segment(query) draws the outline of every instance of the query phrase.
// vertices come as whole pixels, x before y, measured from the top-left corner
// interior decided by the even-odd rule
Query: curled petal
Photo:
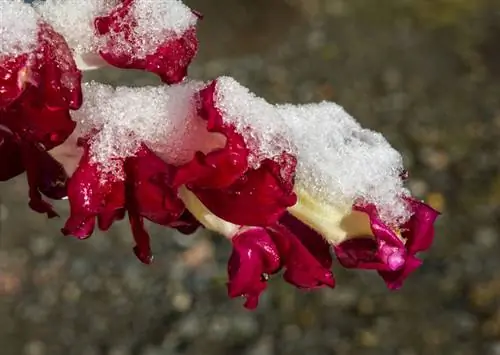
[[[335,247],[335,252],[340,263],[347,268],[373,269],[377,270],[390,289],[399,289],[408,275],[419,267],[423,263],[414,255],[418,252],[426,250],[430,247],[434,234],[434,229],[433,225],[439,213],[423,203],[413,200],[408,200],[413,213],[409,220],[401,229],[400,236],[391,228],[383,223],[378,217],[375,206],[356,206],[356,210],[369,214],[373,237],[358,237],[347,240]]]
[[[285,268],[284,279],[297,287],[305,289],[310,289],[326,286],[334,288],[335,282],[331,269],[332,265],[332,258],[329,245],[322,236],[290,215],[285,214],[277,225],[273,226],[268,229],[274,242],[279,250],[283,267]]]
[[[228,291],[229,297],[233,298],[242,296],[246,298],[245,307],[249,309],[253,309],[257,307],[260,294],[266,289],[266,276],[274,273],[278,271],[280,267],[280,257],[275,244],[264,228],[251,228],[243,231],[232,238],[233,250],[228,263],[228,274],[229,278],[228,287]]]
[[[434,238],[434,224],[440,213],[428,205],[416,200],[412,199],[408,201],[411,207],[413,213],[410,219],[402,228],[402,236],[407,240],[406,245],[409,253],[413,255],[419,252],[428,250],[431,246]]]
[[[187,75],[187,68],[196,54],[198,45],[194,23],[181,34],[174,34],[176,24],[165,24],[163,34],[143,33],[137,30],[145,19],[137,18],[134,9],[140,0],[128,0],[122,2],[111,11],[108,15],[96,18],[94,24],[98,35],[104,38],[105,44],[100,51],[102,58],[110,64],[120,68],[142,69],[159,75],[164,82],[171,84],[180,82]],[[161,39],[149,38],[161,35]],[[196,19],[196,14],[189,13],[192,17]],[[170,6],[179,6],[177,3]],[[182,4],[182,10],[186,10]],[[175,26],[170,28],[167,26]]]
[[[230,125],[224,123],[222,116],[215,106],[215,91],[216,83],[215,81],[200,92],[200,103],[199,114],[203,119],[207,121],[207,131],[214,133],[220,133],[226,138],[226,145],[222,148],[216,149],[207,154],[198,151],[192,161],[178,168],[174,180],[174,185],[179,186],[184,184],[201,188],[211,188],[215,189],[228,187],[241,177],[248,168],[248,160],[249,151],[242,136]]]
[[[114,220],[122,216],[125,205],[125,185],[123,181],[118,180],[111,174],[103,174],[98,164],[91,162],[88,145],[84,145],[84,153],[78,167],[68,182],[68,197],[70,205],[70,215],[62,231],[66,235],[73,235],[81,239],[89,237],[93,232],[96,216],[101,215],[102,220],[101,224],[104,228],[109,227]]]

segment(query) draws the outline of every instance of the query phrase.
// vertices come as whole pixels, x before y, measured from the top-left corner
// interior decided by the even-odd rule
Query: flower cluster
[[[51,199],[69,199],[70,215],[61,232],[83,239],[91,236],[96,227],[105,231],[116,221],[128,217],[135,243],[134,253],[146,265],[153,260],[149,237],[144,225],[144,219],[189,234],[201,227],[219,233],[231,241],[233,249],[228,261],[228,296],[246,298],[245,308],[255,308],[269,278],[281,272],[285,281],[301,289],[334,287],[333,254],[344,268],[376,270],[391,289],[399,288],[408,275],[422,264],[415,254],[430,249],[434,234],[434,223],[439,213],[411,196],[404,186],[405,175],[401,157],[380,134],[363,128],[339,106],[330,102],[302,105],[272,105],[254,95],[232,78],[221,77],[207,83],[187,79],[187,68],[197,52],[196,23],[202,17],[177,0],[89,0],[85,1],[55,0],[28,5],[13,0],[0,2],[0,157],[3,166],[0,177],[3,182],[26,171],[31,208],[52,217],[58,215],[41,195]],[[138,69],[157,74],[166,85],[140,88],[113,87],[94,82],[81,84],[81,71],[102,65]],[[65,161],[69,153],[74,163]]]

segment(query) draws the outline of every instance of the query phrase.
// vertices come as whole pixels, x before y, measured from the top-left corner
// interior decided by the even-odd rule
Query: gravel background
[[[412,192],[445,212],[437,225],[437,236],[433,251],[425,256],[425,264],[399,292],[389,292],[375,274],[336,269],[337,289],[304,294],[275,279],[256,312],[244,311],[239,300],[229,301],[225,292],[225,265],[230,249],[222,239],[202,233],[186,237],[152,226],[156,262],[149,268],[138,263],[131,252],[131,237],[127,224],[118,224],[107,235],[97,234],[85,242],[63,237],[58,231],[67,214],[65,204],[58,204],[63,220],[49,221],[27,209],[27,188],[23,178],[0,185],[0,354],[7,355],[162,355],[179,354],[310,355],[335,355],[500,354],[500,173],[500,1],[494,0],[194,0],[186,2],[206,15],[200,27],[201,51],[189,74],[193,77],[207,79],[229,74],[271,102],[306,102],[327,99],[340,103],[366,126],[381,131],[404,155],[410,172]],[[152,77],[115,70],[91,73],[88,77],[114,83],[143,85],[155,81]]]

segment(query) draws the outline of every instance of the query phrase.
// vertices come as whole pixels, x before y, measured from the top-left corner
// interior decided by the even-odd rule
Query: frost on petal
[[[103,219],[102,226],[110,226],[113,221],[123,215],[123,209],[125,206],[125,185],[123,181],[117,179],[113,174],[103,174],[98,163],[93,163],[90,158],[88,145],[84,145],[85,150],[78,167],[68,182],[68,196],[70,207],[70,215],[63,229],[64,235],[72,235],[82,239],[90,236],[93,232],[97,216]]]
[[[334,288],[335,282],[331,269],[332,265],[332,258],[330,250],[330,246],[323,238],[323,237],[299,221],[289,214],[285,214],[276,225],[268,228],[273,241],[276,245],[280,255],[282,264],[285,269],[283,277],[288,282],[300,288],[307,289],[311,289],[326,286]]]
[[[245,307],[249,309],[253,309],[257,307],[260,295],[266,288],[266,277],[277,272],[280,267],[280,256],[275,244],[265,229],[261,228],[251,228],[243,231],[232,238],[233,250],[228,262],[228,294],[230,298],[242,297],[246,297]]]
[[[340,263],[347,268],[373,269],[378,271],[390,289],[399,289],[407,277],[423,263],[415,256],[417,252],[424,251],[430,247],[434,234],[434,229],[433,225],[439,213],[423,203],[413,200],[408,200],[412,214],[410,218],[400,229],[399,235],[393,228],[383,223],[378,216],[376,209],[373,205],[355,206],[356,210],[369,214],[373,237],[357,237],[346,241],[335,247],[335,252]]]
[[[197,82],[186,82],[178,85],[133,88],[123,87],[114,88],[107,85],[92,82],[83,84],[85,101],[80,110],[72,112],[72,117],[79,122],[78,132],[80,136],[91,136],[91,155],[93,161],[99,162],[104,171],[118,173],[121,168],[114,163],[135,155],[142,144],[161,156],[168,164],[179,165],[189,161],[197,150],[203,150],[202,146],[205,142],[206,129],[203,120],[196,115],[195,94],[204,84]]]
[[[125,0],[115,7],[106,15],[95,18],[95,27],[103,43],[100,47],[100,55],[111,65],[122,68],[142,69],[158,74],[163,81],[170,84],[180,82],[186,75],[188,66],[196,54],[198,45],[195,28],[198,16],[179,0],[168,0],[151,2],[147,0]]]
[[[214,101],[215,97],[215,81],[200,92],[200,103],[199,114],[206,122],[207,131],[222,134],[225,138],[225,146],[222,148],[217,148],[206,154],[199,152],[196,153],[192,161],[178,168],[174,180],[174,184],[178,186],[185,184],[214,189],[228,187],[241,177],[248,167],[247,157],[249,153],[242,136],[235,131],[234,127],[224,122],[220,112],[216,109]]]
[[[47,106],[52,109],[69,109],[76,110],[81,106],[82,102],[81,80],[82,76],[76,65],[71,51],[64,38],[47,24],[40,25],[39,40],[39,48],[36,53],[37,61],[36,76],[39,83],[39,89]]]
[[[225,145],[221,148],[216,148],[206,154],[199,152],[195,155],[193,160],[177,169],[174,184],[179,185],[185,184],[212,212],[231,223],[243,225],[265,226],[274,223],[285,212],[286,208],[296,203],[296,197],[293,191],[296,161],[294,157],[284,152],[273,159],[265,159],[255,168],[249,165],[250,150],[242,134],[237,132],[234,124],[227,121],[217,106],[216,82],[213,82],[200,92],[200,104],[199,115],[206,120],[207,131],[225,136]]]

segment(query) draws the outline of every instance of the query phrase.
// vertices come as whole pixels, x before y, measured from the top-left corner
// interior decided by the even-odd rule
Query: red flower
[[[286,281],[301,289],[312,289],[325,286],[334,288],[335,282],[331,271],[332,261],[329,244],[318,234],[287,213],[274,225],[268,228],[254,227],[245,228],[232,238],[233,251],[228,262],[228,274],[229,278],[228,293],[231,298],[243,296],[247,299],[244,306],[249,309],[255,308],[258,304],[259,295],[265,290],[268,276],[277,273],[283,268],[285,269],[283,276]]]
[[[177,169],[174,179],[174,186],[186,185],[210,211],[226,221],[239,225],[266,226],[273,224],[285,213],[287,207],[292,206],[296,201],[296,197],[293,191],[296,161],[294,157],[285,152],[276,160],[265,159],[258,169],[249,168],[248,159],[250,152],[241,134],[237,132],[233,125],[226,123],[221,113],[215,106],[214,100],[216,87],[215,81],[200,92],[200,102],[199,115],[207,121],[207,131],[214,133],[219,133],[225,136],[226,140],[225,146],[214,150],[207,154],[197,152],[193,160]]]
[[[430,248],[434,235],[434,229],[433,225],[439,213],[424,203],[414,200],[408,200],[413,214],[407,223],[400,228],[400,235],[380,220],[375,207],[371,205],[354,207],[356,210],[368,213],[374,238],[369,237],[350,239],[335,247],[335,252],[340,263],[347,268],[372,269],[377,270],[390,289],[399,289],[408,275],[420,266],[422,262],[416,256],[417,252],[425,251]]]
[[[173,168],[164,162],[143,145],[135,156],[127,158],[120,162],[125,179],[121,179],[114,174],[103,172],[103,167],[91,160],[90,148],[87,142],[84,146],[84,154],[77,169],[69,181],[68,186],[68,196],[71,210],[71,214],[63,230],[63,234],[70,234],[82,239],[90,236],[94,230],[96,217],[100,230],[107,230],[115,220],[122,219],[127,211],[136,245],[134,251],[137,257],[144,263],[150,263],[152,259],[149,236],[144,227],[144,218],[161,225],[174,227],[186,232],[192,232],[198,225],[190,219],[190,214],[185,211],[184,205],[177,195],[176,190],[171,187],[169,183]]]
[[[141,18],[137,16],[137,7],[142,7],[146,5],[151,8],[150,11],[155,11],[151,2],[144,3],[144,0],[124,0],[106,16],[95,18],[95,24],[97,35],[104,38],[105,44],[99,52],[103,59],[112,65],[121,68],[142,69],[159,75],[163,81],[170,84],[179,82],[187,75],[187,68],[196,54],[198,45],[194,23],[199,15],[186,9],[182,3],[175,1],[160,6],[180,7],[187,12],[186,17],[193,17],[180,35],[175,23],[151,24],[151,18]],[[156,26],[160,26],[159,30],[162,34],[152,33]],[[143,23],[147,23],[149,27],[143,28]],[[182,20],[176,18],[176,22]]]
[[[37,47],[33,52],[5,58],[0,63],[0,120],[2,141],[0,145],[3,170],[1,180],[7,180],[26,171],[29,187],[30,207],[39,213],[47,213],[50,218],[57,215],[48,203],[42,200],[41,193],[51,198],[61,198],[65,196],[65,187],[66,175],[61,166],[45,152],[64,142],[74,129],[75,125],[69,114],[69,109],[78,109],[82,103],[81,82],[81,74],[73,61],[71,52],[63,38],[48,25],[42,23],[39,27]]]

